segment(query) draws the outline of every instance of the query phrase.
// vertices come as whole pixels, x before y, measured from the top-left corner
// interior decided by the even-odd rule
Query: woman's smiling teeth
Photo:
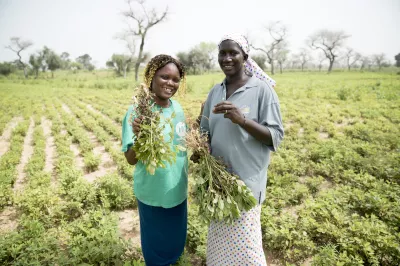
[[[233,68],[233,66],[231,65],[224,65],[223,68],[228,70]]]

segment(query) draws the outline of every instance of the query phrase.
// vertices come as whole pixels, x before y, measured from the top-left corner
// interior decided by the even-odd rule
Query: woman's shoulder
[[[170,99],[171,103],[172,103],[173,109],[176,112],[182,112],[182,113],[184,112],[183,109],[182,105],[179,102],[179,101],[172,99]]]
[[[278,97],[275,91],[270,84],[266,81],[261,80],[253,76],[252,79],[253,79],[253,83],[258,89],[259,93],[259,97],[264,98],[262,99],[266,100],[271,103],[278,103],[279,101]]]

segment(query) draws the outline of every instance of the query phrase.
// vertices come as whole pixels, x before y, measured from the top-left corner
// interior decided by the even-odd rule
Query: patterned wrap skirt
[[[261,204],[246,212],[242,212],[240,218],[236,220],[233,225],[229,225],[223,222],[211,222],[208,230],[207,251],[206,258],[208,266],[262,266],[266,266],[267,264],[262,245],[262,238],[260,217],[261,215]]]

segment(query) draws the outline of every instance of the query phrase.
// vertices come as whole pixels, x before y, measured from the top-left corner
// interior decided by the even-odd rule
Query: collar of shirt
[[[258,79],[253,75],[247,82],[245,85],[235,91],[231,96],[235,94],[243,91],[250,88],[258,86],[257,85]],[[226,95],[226,77],[220,85],[223,91],[224,95]],[[223,100],[227,100],[225,98],[225,96]]]

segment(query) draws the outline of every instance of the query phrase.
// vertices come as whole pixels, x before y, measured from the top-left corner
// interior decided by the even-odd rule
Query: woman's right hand
[[[140,127],[142,122],[142,118],[137,118],[139,117],[135,118],[132,124],[133,132],[135,135],[137,137],[140,131]]]

